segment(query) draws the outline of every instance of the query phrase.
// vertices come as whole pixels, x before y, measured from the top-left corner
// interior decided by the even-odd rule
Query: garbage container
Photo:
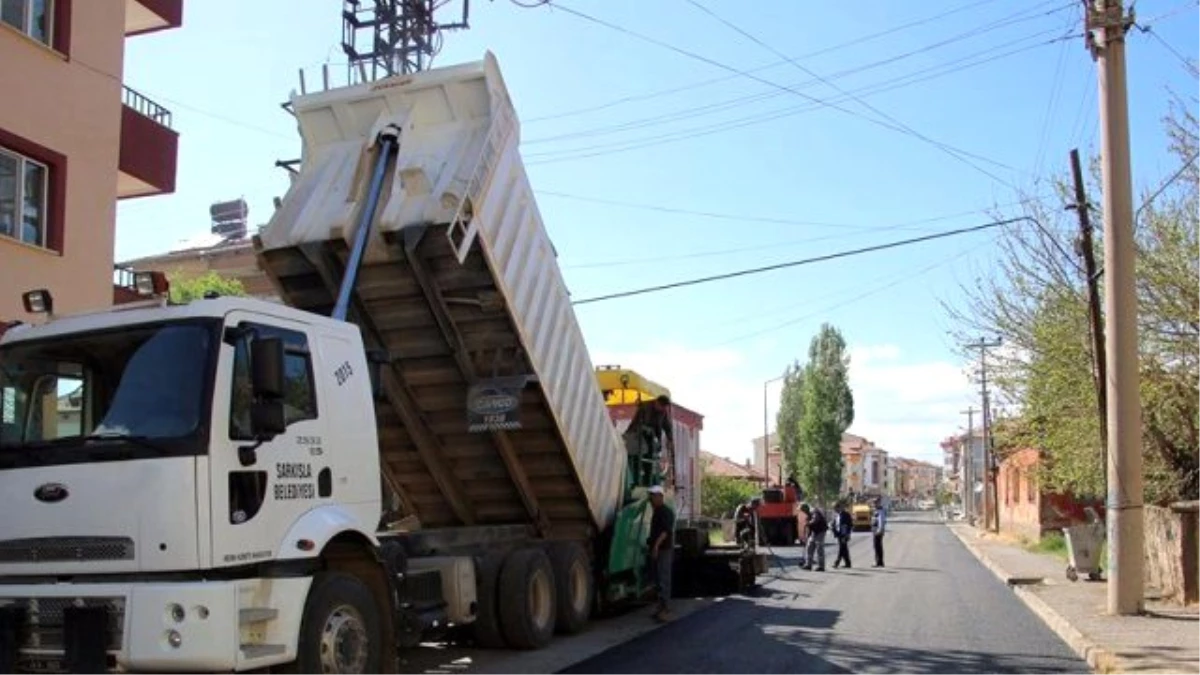
[[[1062,528],[1068,551],[1068,565],[1065,574],[1070,581],[1077,581],[1080,574],[1086,574],[1090,580],[1100,580],[1102,571],[1100,567],[1101,552],[1105,542],[1105,525],[1096,515],[1095,511],[1088,508],[1089,523]]]

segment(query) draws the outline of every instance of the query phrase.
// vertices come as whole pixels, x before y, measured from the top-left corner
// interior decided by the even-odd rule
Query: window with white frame
[[[0,235],[36,246],[45,246],[48,203],[48,185],[49,171],[46,165],[4,148],[0,148]]]
[[[37,40],[48,45],[51,43],[51,27],[52,17],[51,8],[53,0],[0,0],[0,21],[9,25]]]

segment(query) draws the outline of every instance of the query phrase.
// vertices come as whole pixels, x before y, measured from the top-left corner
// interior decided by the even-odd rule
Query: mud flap
[[[102,673],[108,671],[107,650],[111,640],[109,615],[107,607],[65,607],[63,618],[63,632],[66,670],[71,673]]]
[[[24,608],[18,607],[6,606],[0,608],[0,673],[16,673],[20,637],[26,616]]]

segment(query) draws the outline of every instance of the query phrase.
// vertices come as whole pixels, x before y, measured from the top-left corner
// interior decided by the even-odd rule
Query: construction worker
[[[875,506],[872,517],[872,530],[874,546],[875,560],[875,567],[884,568],[884,554],[883,541],[886,528],[886,512],[884,508],[882,498],[876,498],[874,505]]]
[[[838,544],[838,554],[833,568],[838,568],[844,559],[846,569],[851,568],[851,560],[848,546],[853,528],[852,518],[843,502],[838,502],[836,509],[837,514],[834,524],[833,532]]]
[[[821,508],[811,507],[806,503],[800,508],[807,518],[807,549],[804,568],[811,571],[815,562],[818,571],[825,571],[824,539],[828,529],[828,522]]]
[[[675,449],[673,433],[673,425],[670,414],[670,400],[668,396],[662,395],[651,401],[639,401],[636,413],[624,435],[627,452],[631,463],[637,470],[637,484],[644,485],[652,482],[654,466],[659,460],[664,436],[672,467]]]
[[[649,541],[649,561],[652,577],[655,583],[657,595],[657,604],[653,619],[662,622],[670,620],[669,603],[671,595],[672,568],[673,564],[675,515],[671,507],[665,504],[665,494],[662,485],[654,485],[648,489],[652,510]]]

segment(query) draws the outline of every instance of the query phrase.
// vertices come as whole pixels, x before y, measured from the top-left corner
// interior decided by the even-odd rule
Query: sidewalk
[[[1056,633],[1099,673],[1122,672],[1151,673],[1200,673],[1200,613],[1195,606],[1187,608],[1147,600],[1145,615],[1117,617],[1106,615],[1107,591],[1105,582],[1090,582],[1083,578],[1073,583],[1065,578],[1066,563],[1059,558],[1030,551],[963,523],[950,522],[946,525],[979,560],[1008,585]]]

